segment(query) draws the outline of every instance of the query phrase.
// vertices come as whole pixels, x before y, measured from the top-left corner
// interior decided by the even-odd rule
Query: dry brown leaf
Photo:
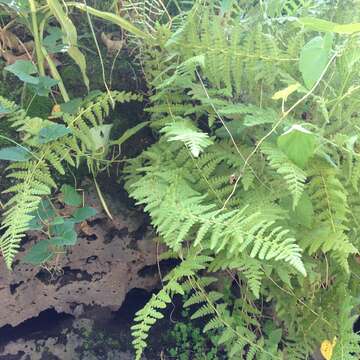
[[[106,33],[102,32],[101,35],[101,39],[108,51],[108,53],[115,53],[121,50],[123,46],[123,41],[121,40],[112,40],[112,34],[107,35]]]
[[[94,234],[94,231],[90,225],[85,221],[84,221],[80,223],[80,229],[85,235],[89,236]]]
[[[15,55],[12,53],[8,51],[1,51],[1,57],[3,57],[6,62],[7,65],[11,65],[15,63],[18,60],[32,60],[31,55],[29,58],[29,55],[25,53],[20,55]]]

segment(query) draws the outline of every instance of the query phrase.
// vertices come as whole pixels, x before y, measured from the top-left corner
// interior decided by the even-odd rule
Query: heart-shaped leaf
[[[326,67],[328,61],[332,46],[333,36],[330,32],[324,36],[326,37],[317,36],[310,40],[302,49],[300,54],[299,69],[302,75],[305,85],[308,89],[311,89],[319,79],[323,72]]]
[[[299,125],[293,125],[290,129],[280,136],[278,138],[277,142],[279,147],[288,157],[291,160],[297,165],[302,168],[305,167],[307,162],[314,153],[315,152],[316,140],[315,135],[309,131],[305,129]]]

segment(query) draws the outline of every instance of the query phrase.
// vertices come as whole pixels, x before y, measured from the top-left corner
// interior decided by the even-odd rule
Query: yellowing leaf
[[[52,113],[57,113],[61,112],[61,108],[59,104],[55,104],[52,109]]]
[[[289,96],[298,89],[301,85],[298,83],[294,84],[293,84],[284,89],[277,92],[273,95],[272,99],[277,100],[282,99],[285,101],[287,100],[288,96]]]
[[[334,337],[333,341],[325,340],[321,343],[320,351],[325,360],[332,360],[333,350],[336,344],[336,337]]]

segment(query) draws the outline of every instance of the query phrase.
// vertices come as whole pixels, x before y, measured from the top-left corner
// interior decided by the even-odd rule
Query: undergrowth
[[[5,206],[0,247],[9,268],[39,204],[57,188],[52,172],[64,174],[67,168],[85,163],[93,177],[113,163],[110,149],[120,145],[137,131],[149,124],[157,140],[137,157],[128,161],[124,171],[127,191],[148,214],[162,242],[168,249],[162,258],[176,258],[180,263],[163,280],[163,287],[136,315],[132,329],[137,360],[141,359],[152,326],[163,317],[163,309],[170,305],[175,294],[186,297],[184,307],[190,309],[192,319],[202,319],[204,332],[214,333],[214,348],[221,348],[229,359],[309,359],[316,350],[326,359],[358,359],[360,355],[359,335],[352,330],[358,309],[360,205],[358,193],[360,173],[358,113],[359,103],[359,11],[355,1],[345,0],[340,2],[304,0],[234,1],[214,0],[134,2],[125,0],[111,3],[112,13],[107,13],[81,3],[64,2],[82,12],[88,21],[91,15],[121,26],[130,33],[126,40],[149,90],[146,109],[150,121],[129,129],[117,140],[111,140],[111,124],[103,122],[114,103],[142,99],[139,95],[107,91],[103,94],[91,94],[69,111],[68,93],[58,72],[53,68],[51,80],[44,73],[44,63],[47,53],[42,46],[44,31],[36,31],[42,20],[32,17],[31,31],[35,42],[36,64],[22,63],[6,69],[25,82],[37,95],[51,93],[57,86],[65,103],[48,119],[32,117],[7,99],[1,99],[2,119],[19,132],[19,142],[0,151],[1,159],[13,161],[7,169],[14,183],[7,191],[13,195]],[[49,0],[47,5],[36,10],[37,16],[46,10],[59,23],[69,54],[75,62],[86,88],[89,82],[83,57],[77,46],[77,34],[62,4]],[[231,281],[231,291],[226,290],[224,283]],[[183,328],[178,327],[179,335],[187,336]]]

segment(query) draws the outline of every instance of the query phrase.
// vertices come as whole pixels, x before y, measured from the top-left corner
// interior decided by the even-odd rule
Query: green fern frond
[[[136,351],[136,360],[140,359],[146,344],[145,340],[147,339],[151,326],[155,324],[157,320],[161,319],[163,316],[161,312],[171,301],[171,296],[178,294],[184,295],[184,289],[181,284],[184,278],[193,277],[197,271],[204,268],[211,258],[204,256],[197,256],[196,252],[193,253],[188,255],[186,259],[182,261],[179,265],[168,274],[164,281],[167,281],[166,285],[158,293],[153,295],[152,297],[144,307],[136,313],[134,321],[136,323],[131,327],[133,338],[134,336],[133,344]]]
[[[267,143],[262,145],[262,152],[268,157],[270,166],[276,170],[278,174],[282,175],[287,185],[289,190],[293,197],[293,208],[295,209],[303,193],[307,177],[306,173],[291,161],[281,150]]]
[[[202,132],[198,129],[188,120],[179,118],[175,118],[173,123],[166,125],[161,131],[169,141],[180,141],[184,143],[190,150],[194,157],[198,157],[201,152],[207,147],[212,144],[212,142],[206,133]]]

